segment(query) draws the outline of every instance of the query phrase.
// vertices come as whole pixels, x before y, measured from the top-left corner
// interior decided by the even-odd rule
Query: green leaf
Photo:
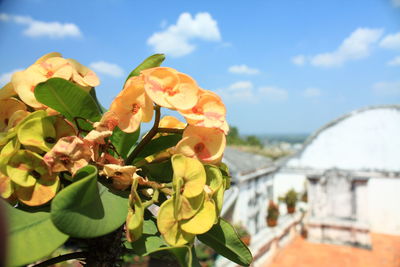
[[[74,237],[81,238],[91,238],[101,236],[111,232],[115,230],[123,224],[126,218],[128,209],[128,200],[100,183],[97,182],[97,170],[94,166],[88,165],[78,171],[74,177],[75,182],[59,192],[53,200],[51,206],[51,217],[54,223],[59,230]]]
[[[189,246],[170,247],[166,245],[166,244],[160,235],[157,228],[156,222],[156,218],[148,215],[148,212],[145,216],[143,227],[143,234],[140,239],[134,242],[130,243],[125,243],[126,247],[133,250],[137,255],[142,256],[146,256],[152,254],[157,254],[165,252],[169,252],[177,259],[181,266],[188,267],[197,267],[199,266],[197,258],[192,252]]]
[[[119,154],[125,159],[126,159],[129,154],[134,148],[137,140],[138,140],[140,132],[140,128],[136,131],[132,133],[126,133],[122,131],[117,127],[113,130],[113,134],[111,137],[111,141]]]
[[[51,220],[50,213],[46,212],[35,212],[37,213],[26,212],[12,207],[3,201],[1,201],[0,205],[5,206],[8,216],[9,234],[8,257],[10,266],[19,266],[31,263],[49,255],[60,246],[68,239],[68,236],[58,230],[53,224]]]
[[[249,266],[253,259],[250,251],[246,245],[241,241],[234,228],[227,222],[224,219],[220,218],[219,222],[212,227],[207,233],[201,235],[197,235],[197,238],[202,242],[215,250],[219,254],[240,265]]]
[[[97,96],[94,86],[89,92],[89,93],[92,97],[98,107],[98,108],[101,113],[104,113],[108,110],[102,106],[97,97]]]
[[[172,165],[170,159],[169,159],[162,162],[156,163],[147,164],[141,167],[142,170],[149,179],[150,180],[154,181],[167,183],[172,181],[173,173]]]
[[[172,134],[165,136],[161,136],[157,138],[150,141],[145,147],[137,156],[134,161],[134,163],[135,163],[143,159],[148,156],[162,151],[166,149],[174,146],[181,140],[182,136],[179,134]]]
[[[167,246],[157,229],[156,223],[154,218],[150,219],[145,219],[143,225],[143,232],[141,237],[137,241],[130,243],[126,244],[127,247],[133,249],[136,254],[141,256],[149,254],[158,250],[159,248]]]
[[[61,113],[63,115],[72,122],[74,117],[81,117],[93,121],[99,121],[101,114],[97,105],[91,95],[78,86],[61,78],[51,78],[45,82],[41,83],[35,87],[35,96],[38,101]]]
[[[152,255],[153,254],[164,252],[168,252],[175,256],[175,257],[179,263],[182,267],[193,267],[192,262],[193,264],[193,260],[191,248],[189,246],[183,245],[185,246],[169,247],[163,247],[151,252]],[[147,255],[151,254],[150,253],[149,253]]]
[[[133,76],[137,76],[139,75],[141,71],[146,69],[160,66],[165,59],[165,55],[163,54],[155,54],[147,58],[138,66],[129,74],[126,80]]]

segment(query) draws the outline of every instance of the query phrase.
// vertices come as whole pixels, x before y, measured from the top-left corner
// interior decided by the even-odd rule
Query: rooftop
[[[232,177],[248,174],[254,172],[258,170],[273,166],[273,161],[270,159],[261,155],[251,153],[242,151],[237,148],[231,147],[226,147],[223,159],[223,162],[228,166],[231,173]]]
[[[298,236],[286,247],[279,252],[271,264],[266,265],[265,267],[288,267],[297,266],[317,267],[321,266],[328,267],[370,267],[368,266],[391,267],[400,266],[400,236],[396,236],[373,233],[371,234],[372,242],[372,250],[369,250],[347,246],[343,246],[326,244],[311,243]]]

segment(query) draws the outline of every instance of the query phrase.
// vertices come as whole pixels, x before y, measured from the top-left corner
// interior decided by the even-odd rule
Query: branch
[[[66,254],[53,258],[50,259],[35,265],[32,267],[43,267],[50,266],[57,263],[73,259],[81,259],[86,258],[87,254],[87,252],[75,252],[67,254]]]
[[[150,131],[147,134],[136,147],[128,157],[126,161],[126,163],[131,164],[136,157],[141,151],[144,146],[148,144],[157,133],[158,131],[158,127],[160,119],[160,106],[156,105],[154,106],[155,112],[155,119],[154,124]]]

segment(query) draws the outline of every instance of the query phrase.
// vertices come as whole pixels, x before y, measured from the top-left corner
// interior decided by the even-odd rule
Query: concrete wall
[[[233,211],[232,220],[233,224],[240,224],[246,227],[249,232],[253,235],[257,233],[261,229],[265,227],[266,223],[266,215],[268,203],[270,198],[272,198],[268,191],[268,186],[272,186],[271,176],[265,175],[253,178],[245,181],[236,185],[239,191]]]
[[[293,158],[288,162],[288,166],[302,168],[307,167],[317,169],[327,169],[334,168],[354,170],[375,170],[396,171],[400,171],[400,110],[397,108],[376,108],[372,109],[354,112],[328,124],[315,134],[300,154]]]
[[[303,173],[294,173],[289,171],[281,170],[274,174],[273,179],[274,186],[273,190],[274,200],[276,203],[278,199],[278,197],[283,196],[291,189],[293,189],[297,192],[304,192],[306,188],[305,183],[306,179],[306,175]]]
[[[368,203],[369,209],[368,209],[370,228],[371,226],[371,232],[376,232],[388,234],[400,235],[400,177],[395,178],[370,178],[368,185]]]

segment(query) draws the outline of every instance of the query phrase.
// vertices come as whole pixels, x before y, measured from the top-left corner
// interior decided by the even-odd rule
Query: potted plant
[[[204,243],[199,243],[199,244],[195,246],[195,251],[201,267],[210,267],[215,266],[215,259],[217,255],[215,251],[209,247],[203,244]]]
[[[295,210],[297,199],[297,193],[292,189],[286,193],[286,194],[284,198],[284,202],[286,203],[288,213],[291,214],[295,212]]]
[[[269,202],[267,213],[267,224],[269,227],[273,227],[277,225],[277,221],[279,216],[279,209],[277,205],[271,200]]]
[[[249,245],[251,240],[251,236],[250,234],[244,226],[240,225],[235,225],[235,229],[236,229],[238,235],[244,244],[247,246]]]

